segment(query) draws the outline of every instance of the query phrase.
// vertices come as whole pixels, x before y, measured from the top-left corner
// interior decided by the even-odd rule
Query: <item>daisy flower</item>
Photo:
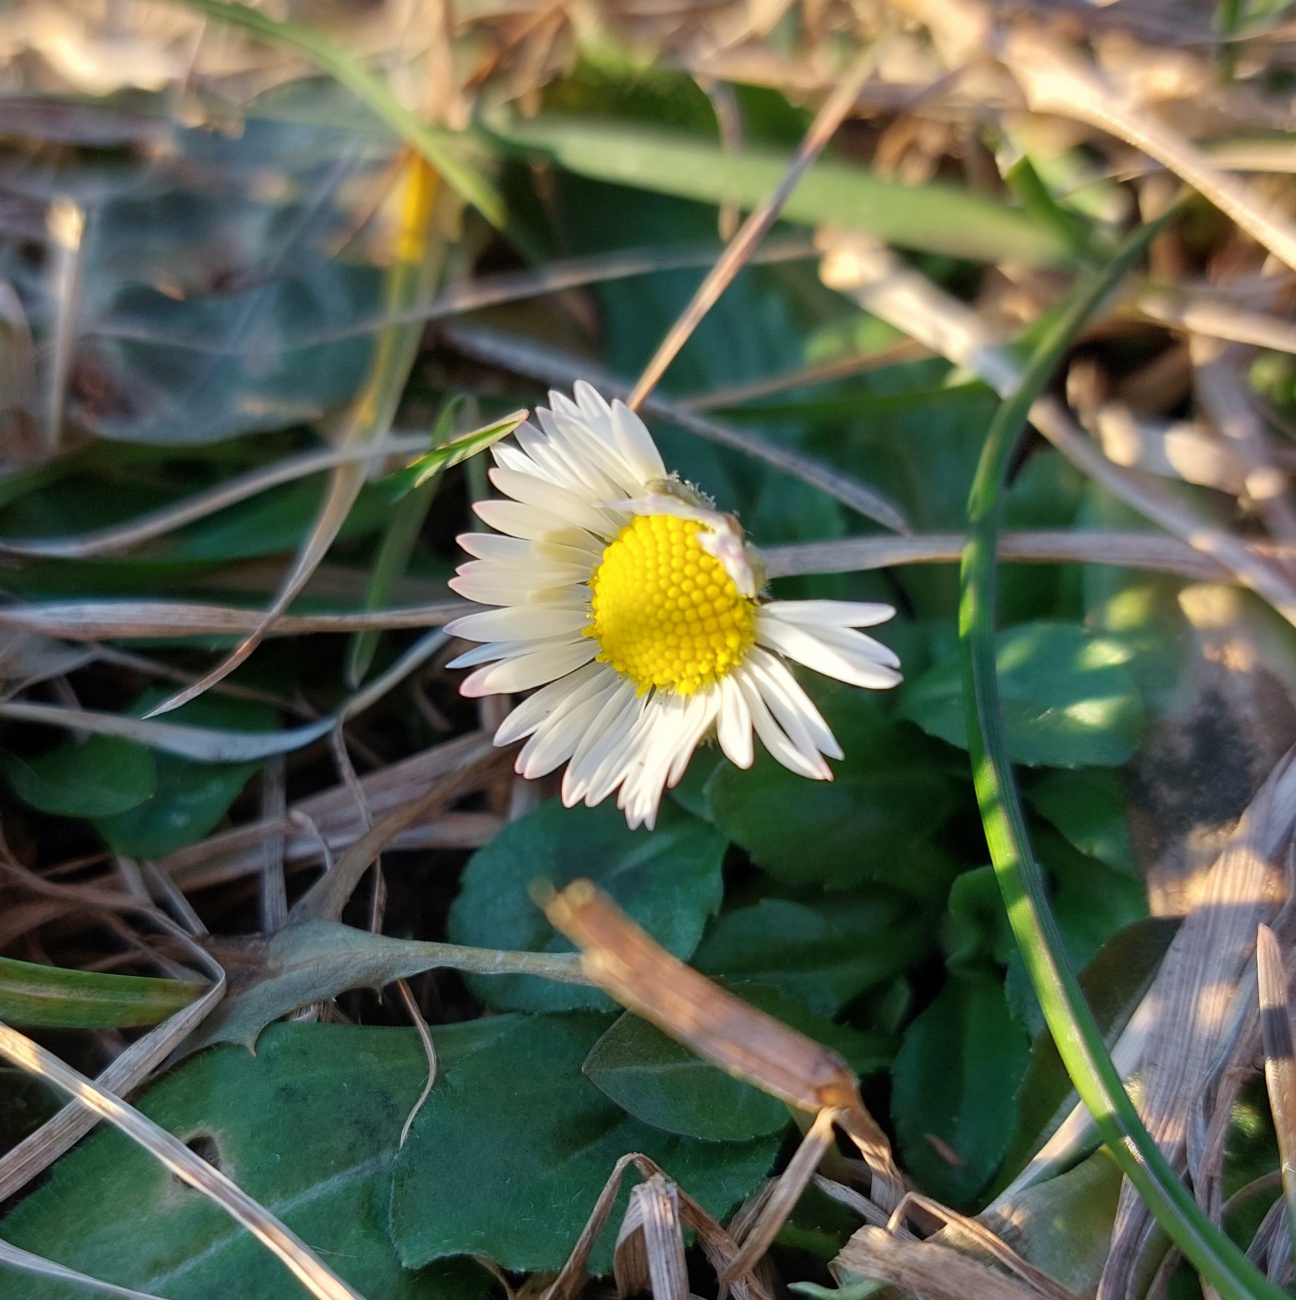
[[[536,778],[567,764],[561,788],[564,804],[597,804],[615,792],[631,827],[653,826],[664,789],[679,782],[696,747],[714,732],[726,757],[744,769],[753,762],[753,731],[780,764],[810,779],[833,779],[826,759],[843,757],[830,728],[789,670],[785,658],[857,687],[889,688],[901,680],[894,652],[855,629],[881,623],[895,613],[889,605],[821,600],[762,600],[763,567],[737,521],[668,471],[644,423],[619,400],[609,405],[589,384],[577,383],[574,402],[558,393],[515,433],[516,445],[495,444],[490,479],[506,499],[477,502],[474,510],[494,532],[468,533],[457,540],[471,556],[449,585],[460,595],[495,609],[468,615],[446,625],[451,634],[479,644],[449,665],[474,668],[460,687],[469,698],[538,689],[509,713],[494,737],[500,747],[525,739],[515,766],[524,777]]]

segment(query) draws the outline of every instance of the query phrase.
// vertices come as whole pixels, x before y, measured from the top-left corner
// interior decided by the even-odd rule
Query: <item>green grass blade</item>
[[[270,17],[235,0],[179,0],[184,4],[219,22],[241,28],[265,43],[283,46],[301,54],[351,90],[375,112],[399,137],[418,152],[459,194],[497,228],[503,229],[507,219],[505,202],[490,181],[478,171],[462,162],[445,146],[449,134],[431,129],[393,95],[389,88],[360,61],[315,31]]]
[[[178,980],[82,971],[0,957],[0,1019],[23,1024],[60,1028],[125,1028],[157,1024],[199,997],[206,989],[202,984]]]
[[[860,166],[821,160],[810,167],[786,202],[782,215],[786,220],[814,225],[826,224],[865,231],[898,246],[977,260],[1053,265],[1069,261],[1071,254],[1067,240],[1019,210],[947,184],[907,185],[884,180]],[[568,170],[592,178],[719,205],[729,203],[750,209],[767,197],[784,178],[790,159],[786,154],[749,147],[735,154],[718,143],[676,132],[648,130],[620,122],[595,123],[555,115],[492,129],[502,145],[543,153]]]
[[[1032,853],[1022,806],[1009,763],[995,665],[996,546],[1007,470],[1030,409],[1083,322],[1129,268],[1161,226],[1160,221],[1136,231],[1100,275],[1085,280],[1040,339],[1020,388],[1001,405],[990,427],[969,499],[969,540],[963,554],[959,630],[963,660],[970,761],[984,828],[1009,920],[1046,1019],[1070,1077],[1121,1168],[1145,1200],[1166,1233],[1225,1300],[1278,1300],[1284,1293],[1265,1279],[1221,1231],[1211,1224],[1145,1129],[1112,1062],[1068,959],[1048,901],[1043,875]]]

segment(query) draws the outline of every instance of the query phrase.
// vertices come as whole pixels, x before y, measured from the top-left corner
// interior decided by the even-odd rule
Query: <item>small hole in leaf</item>
[[[209,1133],[198,1133],[189,1138],[185,1144],[189,1150],[210,1165],[219,1170],[221,1166],[221,1154],[219,1146],[214,1136]]]

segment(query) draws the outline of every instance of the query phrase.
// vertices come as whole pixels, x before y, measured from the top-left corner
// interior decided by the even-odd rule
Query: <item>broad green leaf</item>
[[[1089,769],[1071,771],[1052,771],[1025,789],[1029,803],[1080,851],[1118,871],[1134,876],[1136,869],[1127,817],[1127,801],[1118,775],[1110,769]]]
[[[591,878],[667,949],[684,960],[691,956],[701,937],[706,918],[718,908],[722,895],[721,865],[726,845],[723,836],[714,828],[670,804],[663,805],[655,831],[629,831],[622,813],[609,802],[596,808],[565,808],[555,799],[507,826],[471,859],[464,873],[462,889],[450,912],[448,932],[452,942],[481,947],[553,953],[573,951],[570,944],[555,933],[528,893],[535,881],[548,880],[559,888],[579,877]],[[529,977],[470,978],[473,989],[487,1004],[501,1009],[540,1011],[611,1007],[611,1001],[597,990],[552,984]]]
[[[883,718],[879,707],[862,692],[851,692],[813,683],[814,693],[845,754],[830,782],[811,782],[778,764],[761,748],[752,768],[744,770],[727,763],[718,767],[704,789],[713,822],[775,877],[790,884],[842,889],[885,872],[895,864],[897,846],[919,844],[936,832],[956,804],[956,788],[939,764],[939,750],[908,724],[894,724]]]
[[[998,680],[1006,723],[1008,754],[1013,761],[1028,765],[1068,767],[1121,765],[1134,753],[1143,727],[1143,706],[1127,664],[1130,651],[1115,638],[1090,636],[1078,625],[1040,622],[1006,629],[995,639]],[[967,739],[959,654],[951,653],[921,677],[903,688],[902,713],[933,735],[966,749]]]
[[[95,827],[112,850],[134,857],[157,858],[204,837],[219,824],[232,803],[259,767],[259,762],[227,763],[199,763],[167,753],[156,753],[156,789],[152,796],[127,811],[94,819]],[[175,723],[246,730],[268,729],[274,723],[274,710],[267,706],[226,696],[205,695],[174,713]],[[151,691],[135,704],[135,712],[144,712],[164,693]]]
[[[948,896],[947,913],[942,922],[942,939],[948,968],[957,974],[996,973],[1015,955],[1015,943],[1003,908],[1002,899],[993,867],[986,865],[960,874],[953,883]]]
[[[481,1254],[510,1270],[553,1270],[564,1263],[618,1158],[633,1150],[650,1156],[687,1192],[719,1218],[761,1183],[778,1148],[776,1136],[743,1142],[698,1142],[643,1125],[613,1104],[581,1074],[581,1065],[609,1023],[608,1016],[578,1013],[535,1017],[502,1016],[435,1030],[439,1043],[449,1028],[464,1045],[457,1058],[443,1059],[442,1074],[396,1159],[391,1202],[391,1236],[404,1263],[413,1269],[453,1255]],[[613,1234],[605,1233],[593,1252],[592,1270],[608,1271]],[[624,1185],[611,1221],[618,1222],[629,1190]]]
[[[724,913],[712,927],[695,954],[694,964],[707,974],[754,981],[771,986],[823,1016],[831,1016],[856,995],[921,961],[935,945],[930,920],[900,893],[875,888],[862,896],[842,896],[816,905],[771,897]]]
[[[1023,1028],[1011,1017],[1000,978],[984,974],[949,979],[936,999],[909,1025],[893,1066],[892,1110],[905,1167],[927,1193],[956,1206],[969,1205],[999,1168],[1017,1118],[1016,1087],[1029,1061],[1029,1040]]]
[[[67,1028],[124,1028],[158,1023],[205,992],[202,984],[177,980],[74,970],[0,957],[0,1019],[20,1024]]]
[[[783,1131],[790,1119],[786,1105],[760,1090],[715,1068],[645,1021],[626,1012],[594,1045],[582,1068],[586,1077],[623,1109],[644,1122],[667,1131],[713,1141],[742,1140]],[[870,1073],[890,1063],[889,1045],[881,1035],[866,1035],[809,1013],[803,1005],[765,986],[736,982],[727,986],[747,1001],[840,1053],[858,1073]]]
[[[155,759],[149,750],[128,740],[95,734],[83,740],[68,742],[31,760],[11,754],[3,755],[4,772],[11,788],[25,803],[44,812],[75,817],[93,817],[122,813],[137,806],[154,794],[157,786]]]
[[[0,1068],[0,1149],[9,1150],[56,1114],[61,1102],[43,1081],[20,1069],[6,1066]]]
[[[386,1212],[400,1128],[426,1079],[426,1057],[412,1030],[284,1024],[265,1034],[255,1057],[239,1047],[217,1047],[176,1069],[137,1100],[143,1112],[209,1158],[303,1238],[368,1300],[485,1300],[491,1279],[467,1260],[411,1272],[402,1265],[388,1235]],[[301,1291],[280,1263],[215,1204],[180,1183],[149,1155],[115,1131],[100,1132],[56,1165],[49,1179],[4,1219],[5,1240],[99,1278],[179,1300],[235,1296],[240,1300],[285,1300]],[[477,1036],[470,1025],[437,1029],[444,1080],[453,1080]],[[84,1300],[84,1290],[23,1275],[22,1300]],[[473,1164],[470,1176],[492,1181],[490,1169]],[[6,1277],[0,1288],[8,1296],[15,1284]],[[460,1187],[470,1177],[467,1165],[459,1173]]]
[[[909,186],[880,179],[863,167],[822,160],[809,168],[784,205],[782,216],[789,221],[867,231],[888,243],[975,260],[1055,264],[1066,259],[1067,251],[1056,235],[1014,208],[945,184]],[[567,170],[600,180],[715,204],[734,203],[749,210],[775,190],[786,173],[791,157],[753,146],[736,153],[717,142],[675,132],[646,129],[627,123],[551,114],[528,122],[494,126],[494,133],[503,144],[546,154]]]

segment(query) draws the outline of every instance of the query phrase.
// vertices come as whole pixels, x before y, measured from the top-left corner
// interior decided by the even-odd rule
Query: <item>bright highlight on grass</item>
[[[753,732],[782,765],[811,779],[831,780],[827,759],[843,757],[834,735],[784,662],[786,658],[856,686],[883,690],[900,682],[899,661],[889,649],[855,629],[886,621],[895,611],[888,605],[818,600],[761,601],[763,565],[734,517],[719,513],[701,493],[669,473],[642,420],[620,402],[610,405],[587,384],[577,384],[574,401],[552,392],[553,408],[537,410],[540,429],[526,423],[516,432],[517,446],[495,445],[492,483],[511,500],[478,502],[476,512],[499,534],[471,533],[458,539],[471,556],[451,584],[463,597],[500,608],[458,619],[446,630],[481,644],[451,664],[474,669],[460,689],[471,697],[541,688],[507,717],[494,738],[499,746],[525,739],[515,767],[525,777],[539,777],[567,763],[561,791],[564,803],[595,805],[615,792],[631,827],[654,824],[663,791],[680,781],[697,746],[713,732],[727,757],[742,768],[754,762]]]

